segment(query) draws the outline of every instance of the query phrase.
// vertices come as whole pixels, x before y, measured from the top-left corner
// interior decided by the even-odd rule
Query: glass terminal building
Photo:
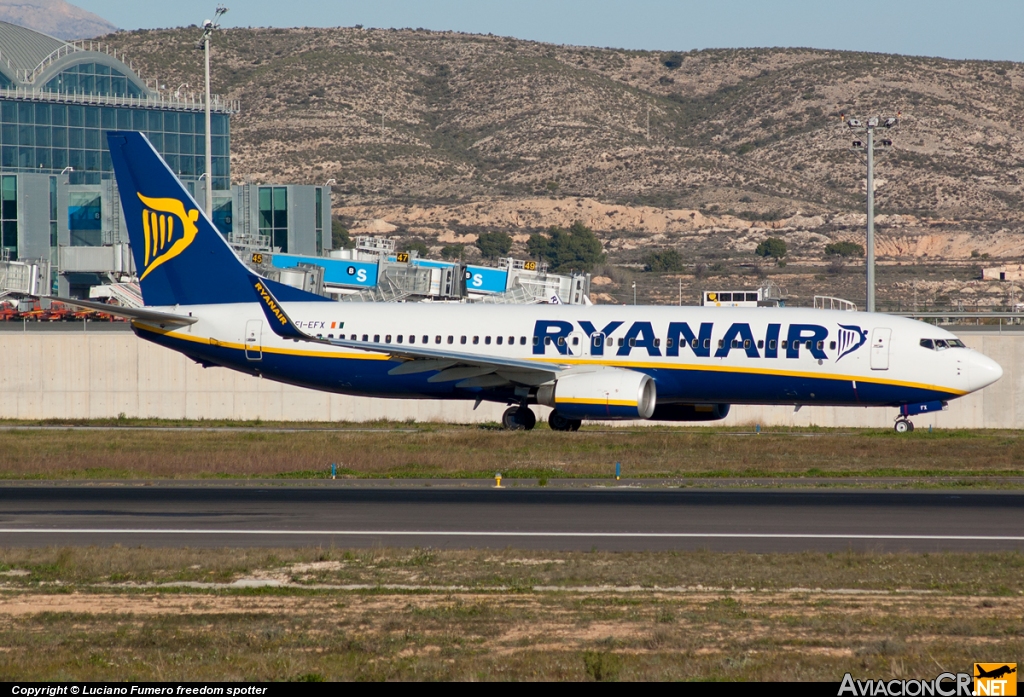
[[[50,263],[54,289],[61,294],[88,295],[88,287],[131,276],[132,262],[106,140],[108,130],[141,130],[202,205],[206,187],[197,184],[205,174],[205,119],[202,98],[166,94],[161,86],[144,81],[125,57],[94,41],[67,42],[15,25],[0,21],[0,253],[3,261],[44,260]],[[268,187],[252,185],[232,187],[230,173],[230,116],[238,107],[215,96],[211,101],[212,177],[214,193],[214,220],[223,234],[251,243],[270,238],[277,251],[319,255],[330,247],[330,189],[293,185]],[[323,219],[328,221],[326,236],[323,232]]]

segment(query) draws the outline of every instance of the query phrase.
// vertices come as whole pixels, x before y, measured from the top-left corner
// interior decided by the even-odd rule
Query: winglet
[[[262,309],[274,333],[284,338],[299,340],[318,342],[322,340],[304,333],[298,329],[294,323],[288,316],[269,288],[265,280],[253,274],[249,274],[249,280],[253,287]]]

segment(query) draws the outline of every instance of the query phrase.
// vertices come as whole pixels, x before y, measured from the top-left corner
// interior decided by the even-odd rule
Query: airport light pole
[[[866,185],[867,195],[866,256],[866,312],[875,312],[874,225],[874,154],[875,144],[874,131],[878,128],[890,129],[899,125],[899,111],[895,117],[881,117],[877,116],[867,119],[866,123],[856,118],[846,118],[844,114],[840,116],[851,132],[866,134],[866,140],[857,139],[852,142],[852,148],[859,151],[866,150],[867,156],[867,176]],[[892,147],[892,139],[884,138],[878,142],[883,148]]]
[[[203,24],[203,34],[195,47],[204,50],[205,58],[205,154],[206,192],[205,211],[208,217],[212,219],[213,196],[212,191],[212,146],[211,123],[210,53],[210,41],[213,30],[219,28],[218,19],[229,10],[222,5],[218,5],[213,20],[205,20]]]

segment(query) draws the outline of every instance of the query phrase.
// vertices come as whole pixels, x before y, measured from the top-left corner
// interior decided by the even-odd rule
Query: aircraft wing
[[[158,324],[162,327],[167,326],[186,326],[196,323],[198,319],[191,317],[156,311],[144,308],[132,308],[110,305],[104,303],[57,297],[51,297],[50,300],[73,306],[94,310],[110,315],[146,321]]]
[[[284,338],[385,354],[406,361],[388,372],[392,375],[400,375],[437,372],[427,380],[431,382],[458,382],[457,387],[496,387],[512,383],[533,386],[543,384],[554,379],[568,367],[511,358],[484,356],[411,345],[399,345],[326,338],[303,333],[291,320],[262,279],[250,274],[250,280],[273,332]]]

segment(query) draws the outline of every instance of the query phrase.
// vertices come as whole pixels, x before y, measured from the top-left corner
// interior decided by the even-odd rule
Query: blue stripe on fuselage
[[[513,395],[512,388],[455,388],[456,381],[433,384],[427,381],[433,372],[396,376],[387,373],[401,362],[393,360],[307,356],[263,351],[261,360],[248,360],[243,349],[195,342],[135,325],[135,331],[141,338],[180,352],[201,361],[312,389],[352,395],[401,398],[452,399],[475,399],[479,397],[493,401],[505,401]],[[717,402],[737,404],[813,404],[847,406],[890,406],[955,398],[958,394],[939,390],[880,383],[857,381],[855,390],[852,380],[823,377],[703,370],[694,366],[662,368],[624,365],[620,366],[648,374],[656,381],[659,402]]]

